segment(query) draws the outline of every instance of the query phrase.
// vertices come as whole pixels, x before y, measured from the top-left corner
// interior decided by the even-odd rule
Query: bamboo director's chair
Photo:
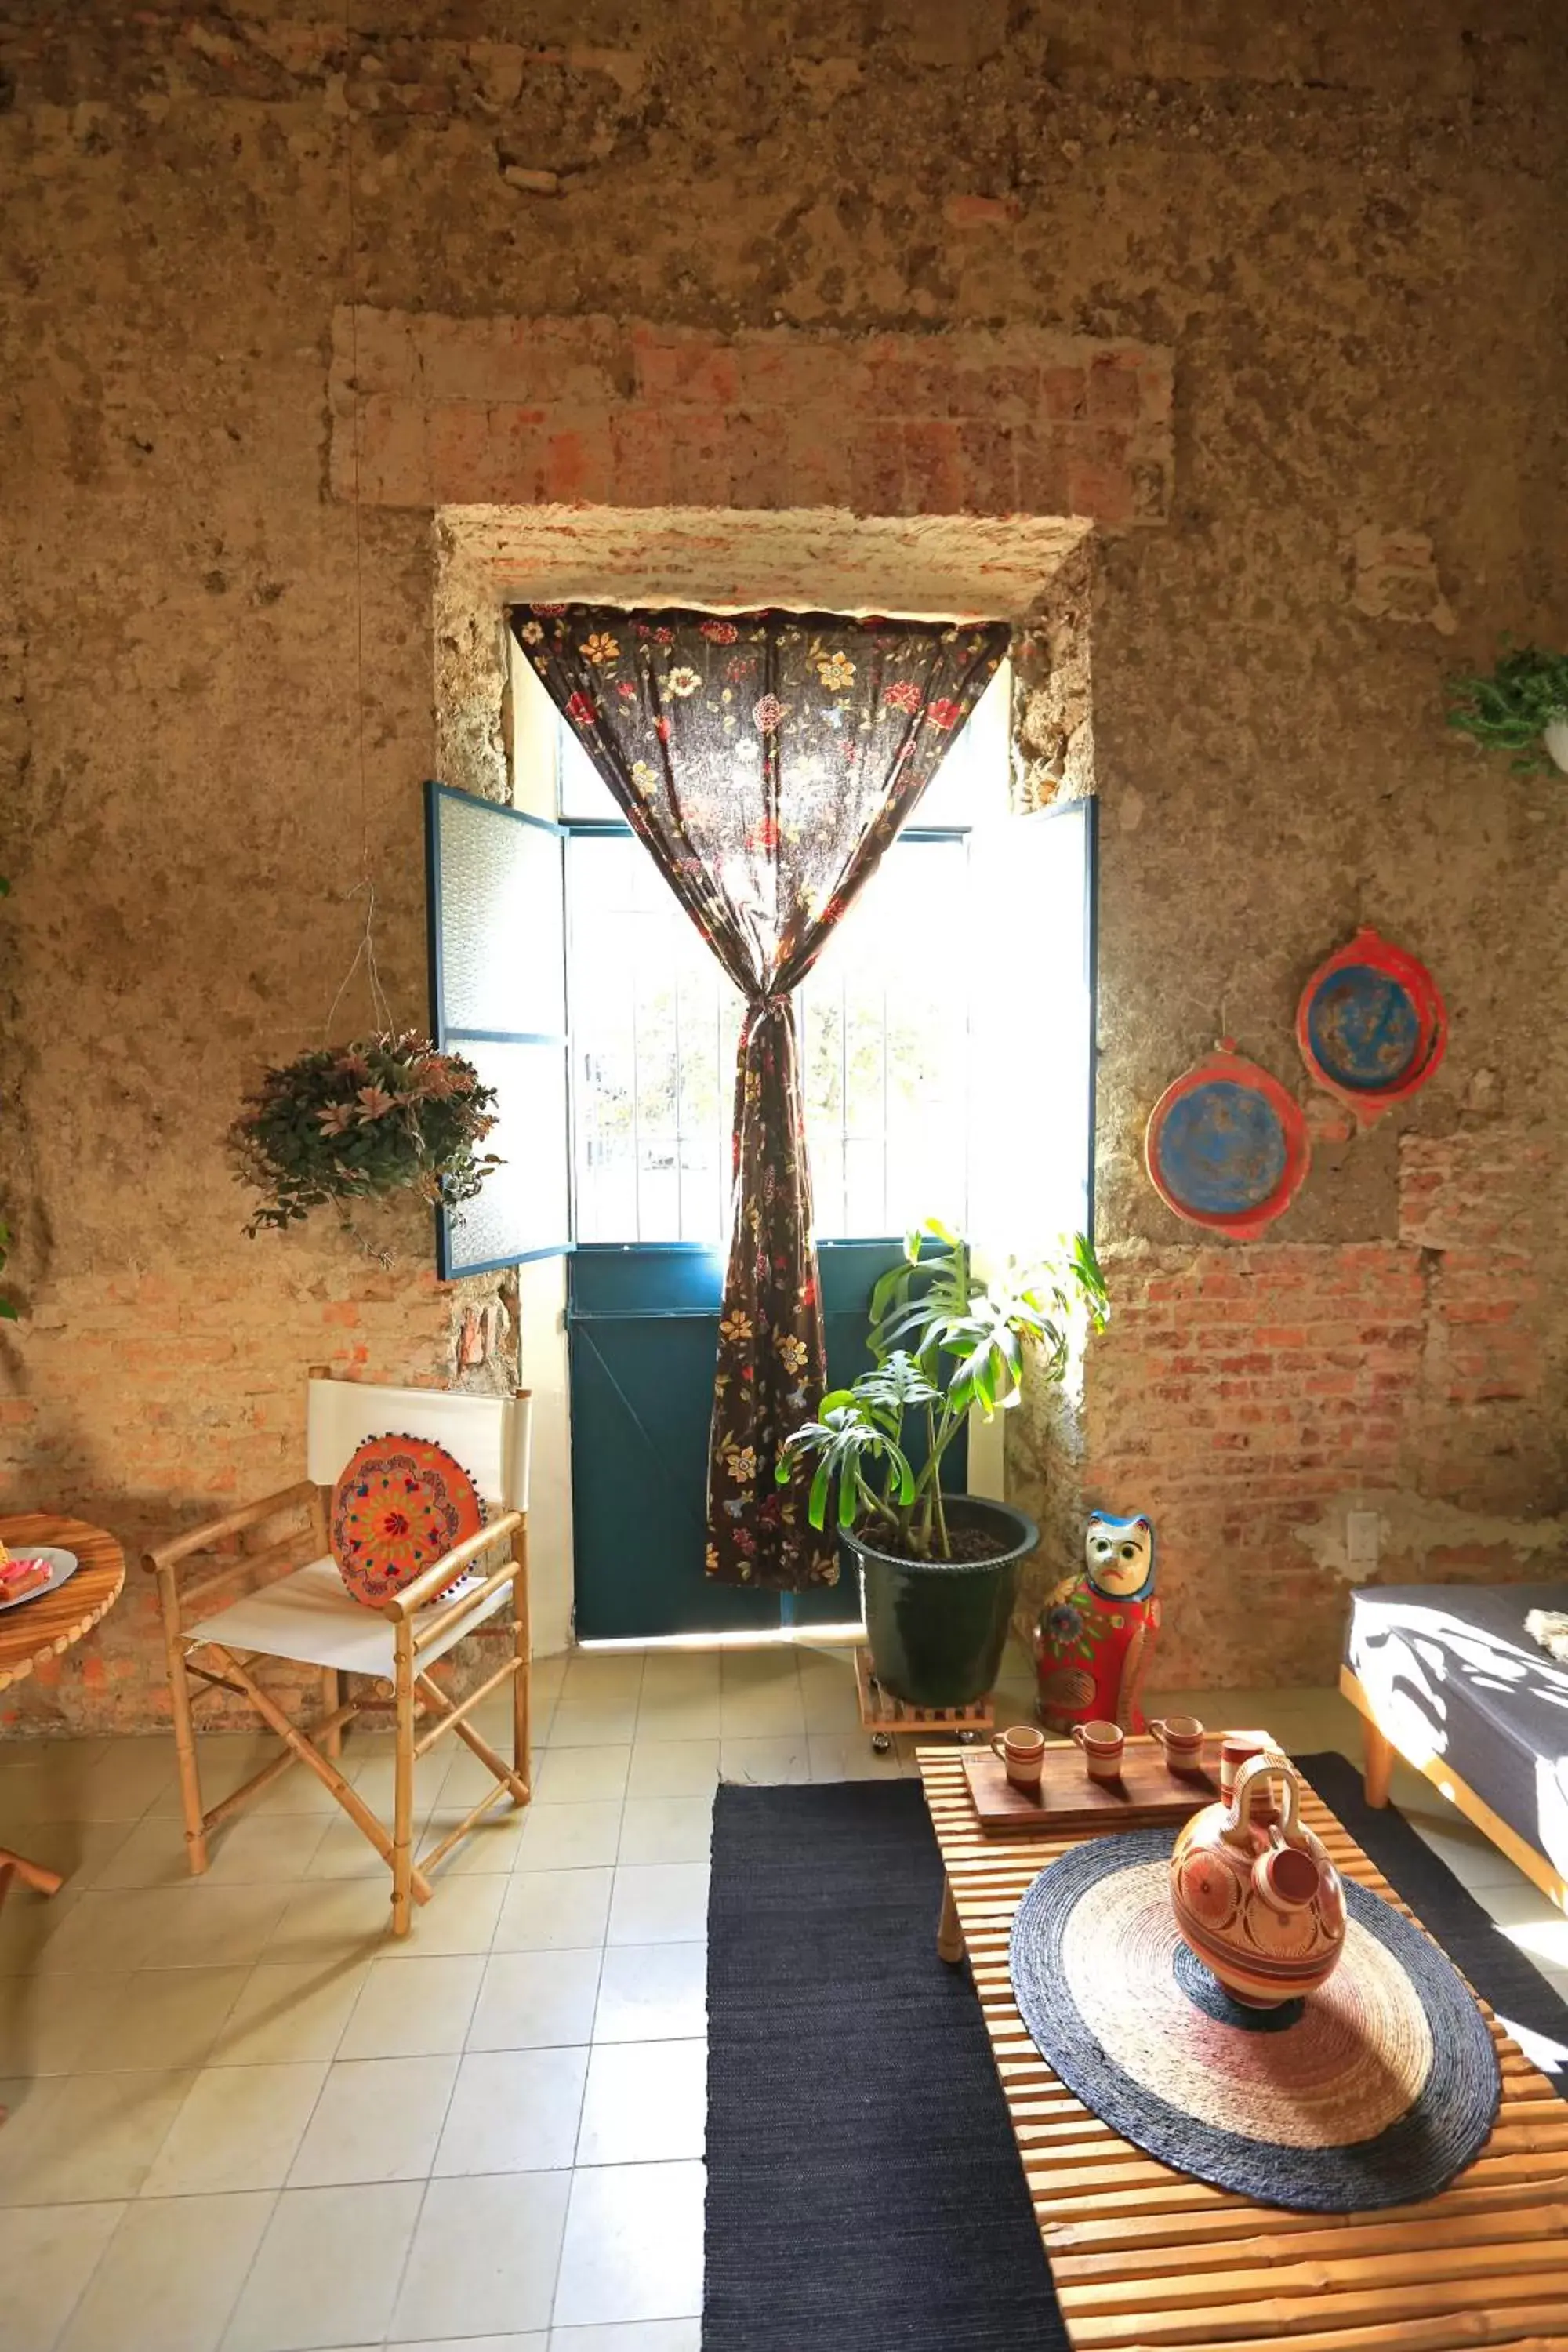
[[[407,1934],[414,1903],[429,1900],[428,1871],[505,1796],[522,1806],[530,1800],[530,1641],[527,1538],[531,1400],[527,1391],[499,1398],[355,1383],[312,1368],[308,1383],[307,1479],[149,1550],[143,1566],[158,1577],[185,1832],[192,1873],[207,1869],[207,1834],[299,1761],[324,1782],[392,1871],[393,1932]],[[350,1598],[329,1551],[328,1507],[332,1484],[363,1440],[396,1433],[444,1444],[468,1469],[490,1515],[487,1524],[374,1611]],[[282,1752],[217,1804],[204,1811],[193,1713],[218,1689],[247,1699],[283,1743]],[[487,1765],[498,1783],[439,1843],[416,1860],[413,1851],[414,1764],[452,1731]],[[337,1767],[343,1727],[358,1717],[390,1710],[395,1728],[395,1818],[390,1833]],[[479,1630],[511,1634],[510,1655],[458,1706],[431,1680],[429,1668],[459,1640]],[[324,1710],[312,1727],[299,1729],[253,1676],[258,1662],[272,1656],[318,1667]],[[467,1719],[484,1698],[510,1680],[513,1704],[513,1762],[509,1766]],[[181,1584],[187,1567],[205,1552],[218,1555],[195,1581]],[[469,1566],[504,1540],[508,1555],[498,1567]],[[511,1590],[512,1623],[489,1626]],[[241,1538],[269,1537],[258,1549],[234,1549]],[[279,1538],[272,1531],[289,1517],[302,1524]],[[354,1678],[360,1696],[345,1696],[345,1678]]]

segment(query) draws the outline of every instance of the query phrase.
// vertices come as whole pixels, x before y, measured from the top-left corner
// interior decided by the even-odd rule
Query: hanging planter
[[[386,1032],[351,1044],[308,1052],[282,1067],[267,1070],[259,1087],[247,1097],[227,1139],[237,1178],[261,1196],[245,1230],[253,1236],[265,1228],[285,1229],[330,1202],[343,1207],[410,1191],[429,1203],[451,1206],[474,1197],[499,1160],[476,1149],[495,1126],[495,1089],[481,1084],[473,1065],[415,1033]]]
[[[1511,767],[1520,773],[1539,772],[1551,766],[1568,773],[1568,654],[1551,654],[1528,646],[1505,652],[1490,675],[1459,675],[1447,680],[1447,724],[1487,748],[1511,751]]]

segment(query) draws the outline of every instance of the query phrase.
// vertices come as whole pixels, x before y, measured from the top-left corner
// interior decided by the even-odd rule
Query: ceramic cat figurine
[[[1084,1568],[1069,1589],[1057,1596],[1041,1614],[1034,1645],[1038,1680],[1037,1717],[1048,1728],[1067,1732],[1077,1723],[1099,1718],[1116,1721],[1124,1731],[1140,1733],[1145,1727],[1137,1698],[1161,1616],[1156,1582],[1154,1530],[1149,1517],[1094,1513],[1087,1522]]]

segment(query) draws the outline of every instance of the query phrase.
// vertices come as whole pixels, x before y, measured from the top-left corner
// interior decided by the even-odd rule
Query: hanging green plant
[[[1505,638],[1505,651],[1490,675],[1458,675],[1447,679],[1447,724],[1487,748],[1512,751],[1511,768],[1521,773],[1541,772],[1551,765],[1568,772],[1568,654],[1549,654],[1532,646],[1512,647]]]
[[[476,1149],[495,1126],[495,1089],[482,1084],[474,1066],[460,1055],[440,1051],[418,1034],[388,1032],[349,1045],[305,1053],[285,1066],[268,1070],[258,1088],[247,1097],[227,1138],[237,1178],[262,1196],[245,1230],[253,1236],[264,1228],[286,1228],[330,1202],[347,1205],[410,1190],[430,1203],[451,1206],[474,1197],[500,1160]]]

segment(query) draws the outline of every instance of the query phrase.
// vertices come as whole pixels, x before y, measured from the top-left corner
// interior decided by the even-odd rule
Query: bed
[[[1385,1805],[1396,1756],[1421,1772],[1558,1905],[1568,1911],[1568,1666],[1552,1660],[1524,1630],[1531,1609],[1568,1610],[1568,1581],[1480,1586],[1438,1584],[1365,1588],[1353,1596],[1340,1686],[1365,1720],[1365,1797],[1373,1806]]]

